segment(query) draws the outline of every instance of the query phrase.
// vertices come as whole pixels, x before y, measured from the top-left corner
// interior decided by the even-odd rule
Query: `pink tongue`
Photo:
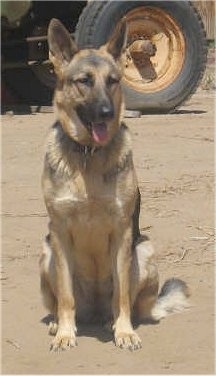
[[[98,143],[102,143],[107,140],[108,136],[107,125],[105,123],[101,123],[99,124],[93,124],[92,127],[92,134],[94,141]]]

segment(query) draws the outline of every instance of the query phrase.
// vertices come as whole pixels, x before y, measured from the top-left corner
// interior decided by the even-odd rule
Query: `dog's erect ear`
[[[50,22],[48,29],[48,41],[50,56],[50,58],[54,65],[64,64],[65,63],[69,63],[74,55],[78,50],[78,49],[75,43],[72,39],[69,33],[63,25],[58,19],[53,18]]]
[[[118,24],[106,45],[106,48],[107,50],[116,60],[120,58],[121,54],[123,53],[126,48],[127,38],[127,27],[126,20],[124,17],[119,24]]]

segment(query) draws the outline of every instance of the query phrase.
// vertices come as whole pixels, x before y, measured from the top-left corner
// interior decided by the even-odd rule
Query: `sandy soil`
[[[132,133],[134,148],[134,155],[142,196],[141,226],[151,238],[156,248],[161,284],[169,277],[176,276],[185,280],[191,288],[193,308],[184,313],[171,316],[163,320],[157,325],[140,326],[136,329],[143,341],[143,348],[133,353],[115,347],[109,335],[97,327],[81,328],[78,335],[78,347],[67,352],[53,353],[49,352],[50,338],[47,333],[47,327],[42,321],[47,314],[41,302],[39,285],[38,261],[41,248],[41,244],[48,222],[41,192],[40,184],[45,138],[54,118],[54,114],[42,114],[3,116],[2,129],[3,149],[2,180],[2,209],[3,213],[2,230],[3,260],[1,279],[3,287],[2,296],[2,374],[196,374],[214,374],[214,296],[213,217],[214,133],[213,129],[214,117],[213,92],[199,91],[188,104],[174,114],[144,116],[139,119],[126,119]]]

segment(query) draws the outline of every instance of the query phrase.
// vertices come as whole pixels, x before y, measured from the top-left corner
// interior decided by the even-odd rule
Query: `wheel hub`
[[[176,79],[182,68],[185,57],[185,40],[182,32],[175,20],[161,8],[152,6],[141,6],[128,12],[126,17],[128,26],[128,43],[126,52],[124,80],[127,85],[138,91],[146,93],[151,93],[159,91],[168,86]]]
[[[131,60],[132,58],[134,64],[137,69],[141,74],[143,79],[147,82],[151,81],[157,77],[157,74],[152,63],[150,58],[155,55],[157,50],[155,44],[152,43],[151,40],[138,39],[133,42],[130,45],[128,49],[128,53],[127,58]]]

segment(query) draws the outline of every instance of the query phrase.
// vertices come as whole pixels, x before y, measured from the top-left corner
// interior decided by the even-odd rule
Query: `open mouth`
[[[104,144],[107,142],[109,137],[108,126],[106,122],[100,122],[96,123],[90,122],[86,123],[86,121],[84,124],[86,128],[90,134],[94,142],[97,144],[103,145]]]
[[[108,139],[109,136],[107,124],[104,122],[100,122],[102,123],[91,123],[91,134],[93,139],[96,143],[101,144],[105,143]]]
[[[108,141],[109,137],[108,122],[104,120],[98,120],[94,121],[92,120],[86,119],[85,113],[82,111],[77,111],[77,113],[82,123],[88,131],[93,140],[96,144],[103,145]]]

